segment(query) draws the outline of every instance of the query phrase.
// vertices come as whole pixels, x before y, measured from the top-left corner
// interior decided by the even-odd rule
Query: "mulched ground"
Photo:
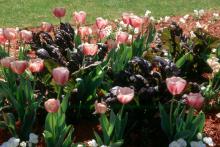
[[[220,118],[217,118],[215,114],[207,114],[206,117],[206,119],[204,131],[207,135],[207,136],[211,137],[216,145],[216,147],[220,147]]]
[[[207,26],[206,31],[213,36],[220,38],[220,17],[219,15],[219,19],[214,21],[213,16],[213,12],[207,12],[200,18],[202,19],[196,19],[195,16],[194,17],[192,13],[188,18],[185,23],[183,23],[179,22],[180,18],[183,18],[183,16],[171,16],[170,19],[166,22],[163,21],[157,24],[156,25],[157,30],[162,29],[160,28],[168,27],[173,21],[178,23],[179,24],[181,28],[183,28],[185,34],[188,35],[191,31],[196,29],[196,22],[198,22],[203,26]]]

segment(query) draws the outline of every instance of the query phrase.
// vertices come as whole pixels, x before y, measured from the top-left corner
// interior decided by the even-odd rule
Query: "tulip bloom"
[[[126,104],[130,102],[134,97],[134,89],[132,89],[128,87],[119,87],[117,91],[117,97],[118,101],[122,103],[122,104]]]
[[[33,73],[41,72],[44,68],[44,60],[43,60],[39,58],[35,59],[31,59],[29,62],[29,70]]]
[[[116,33],[116,40],[118,44],[120,44],[127,43],[129,35],[127,32],[120,32]]]
[[[62,85],[62,86],[66,84],[69,78],[69,70],[65,67],[58,67],[54,69],[53,68],[52,75],[54,80],[58,85]]]
[[[124,24],[129,25],[130,23],[130,16],[133,14],[127,13],[123,13],[122,16],[122,22],[123,20]]]
[[[75,21],[79,24],[84,24],[86,20],[86,12],[82,11],[78,12],[74,12],[73,15]]]
[[[16,58],[14,57],[6,57],[2,59],[1,58],[1,62],[0,60],[2,66],[8,68],[10,68],[10,63],[16,60]]]
[[[81,38],[85,38],[83,37],[88,36],[92,34],[92,29],[88,27],[80,27],[78,31],[79,34]]]
[[[4,44],[6,41],[6,37],[5,39],[4,33],[2,28],[0,28],[0,44]]]
[[[83,50],[82,51],[85,56],[91,56],[95,55],[98,51],[98,45],[94,44],[90,44],[86,43],[84,44],[83,45]]]
[[[108,49],[109,50],[117,48],[117,44],[115,40],[110,39],[106,41],[106,42]]]
[[[25,42],[30,42],[31,41],[33,36],[32,37],[32,32],[31,31],[23,30],[21,32],[20,30],[21,39]]]
[[[53,29],[53,25],[47,22],[42,22],[41,25],[41,30],[47,32],[51,32]]]
[[[140,28],[143,23],[143,19],[135,15],[131,15],[133,16],[130,16],[130,25],[134,27],[135,28]]]
[[[16,39],[17,35],[17,33],[16,29],[12,28],[5,28],[4,30],[3,28],[3,33],[5,38],[10,41]]]
[[[169,91],[172,95],[176,95],[182,93],[182,92],[184,89],[187,83],[186,80],[182,79],[183,78],[172,76],[174,77],[168,78],[166,80],[166,84]]]
[[[204,102],[204,97],[199,93],[189,93],[189,94],[185,96],[186,102],[186,104],[198,110],[200,110]]]
[[[98,29],[101,29],[107,26],[108,22],[108,20],[106,19],[101,18],[103,17],[100,17],[96,18],[96,27],[97,25]]]
[[[98,34],[100,39],[102,39],[110,35],[112,31],[112,26],[108,26],[104,28],[100,30],[99,30]]]
[[[107,110],[107,106],[104,102],[98,103],[96,100],[95,105],[95,113],[102,114],[104,114]]]
[[[17,60],[12,62],[11,61],[10,66],[11,70],[15,73],[20,74],[24,73],[24,72],[26,69],[28,64],[27,61],[21,60],[22,61]]]
[[[60,105],[60,101],[55,99],[47,99],[49,100],[45,101],[44,105],[47,112],[51,113],[55,113],[58,112]]]
[[[54,16],[55,16],[60,19],[61,18],[65,16],[66,10],[65,8],[61,7],[57,7],[53,9],[53,12]]]

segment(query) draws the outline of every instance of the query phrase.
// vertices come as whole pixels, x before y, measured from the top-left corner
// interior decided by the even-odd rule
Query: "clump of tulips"
[[[43,72],[44,64],[42,59],[29,60],[31,61],[29,62],[25,60],[18,60],[14,57],[6,57],[2,59],[1,60],[1,65],[3,68],[3,75],[4,81],[1,82],[0,87],[0,93],[4,93],[2,99],[3,100],[7,100],[14,109],[18,116],[16,119],[14,113],[6,113],[3,111],[4,120],[3,124],[9,129],[11,134],[16,137],[20,137],[20,139],[24,140],[25,142],[28,137],[28,136],[32,131],[32,127],[35,122],[36,114],[40,104],[41,99],[41,95],[35,95],[35,81],[32,80],[28,74],[28,72],[37,73]],[[16,124],[20,124],[18,129],[16,129]]]
[[[6,68],[10,68],[13,72],[19,75],[23,74],[24,73],[26,69],[32,72],[33,73],[38,73],[43,71],[44,67],[44,62],[43,60],[39,58],[35,59],[31,59],[29,62],[25,60],[16,60],[16,58],[14,57],[6,57],[2,59],[1,60],[1,65]]]
[[[187,84],[186,80],[183,79],[179,77],[172,77],[166,79],[166,84],[169,91],[173,96],[171,100],[170,105],[169,116],[162,105],[160,103],[161,124],[161,126],[164,131],[171,141],[179,138],[176,137],[178,137],[183,138],[190,142],[195,137],[197,133],[202,132],[205,120],[205,116],[203,112],[201,112],[196,116],[194,116],[194,110],[201,110],[204,100],[203,96],[199,93],[194,93],[184,94],[182,102],[175,99],[176,96],[178,96],[183,93],[184,90]],[[187,137],[181,135],[185,130],[190,131],[187,133],[189,133]],[[188,105],[190,107],[188,113],[184,112],[186,111],[186,106],[184,105]],[[184,102],[185,104],[181,103]]]
[[[66,95],[63,100],[61,97],[61,87],[65,85],[68,82],[69,78],[69,71],[67,68],[63,67],[58,67],[53,69],[52,73],[53,79],[54,80],[56,84],[60,86],[60,89],[57,95],[58,95],[56,99],[55,98],[51,98],[47,100],[44,104],[45,108],[48,113],[46,117],[45,125],[45,129],[43,134],[46,142],[47,146],[70,146],[73,144],[72,141],[72,135],[73,129],[71,125],[67,126],[66,124],[65,115],[68,105],[69,94],[66,94]],[[60,103],[61,100],[61,105]]]

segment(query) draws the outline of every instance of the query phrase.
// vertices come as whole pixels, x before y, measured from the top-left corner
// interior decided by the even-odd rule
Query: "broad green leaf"
[[[74,38],[75,42],[75,46],[78,47],[81,43],[81,39],[79,35],[76,35],[75,40]]]
[[[200,132],[202,132],[205,122],[205,114],[202,112],[200,112],[196,118],[192,121],[193,125],[195,125],[197,127],[197,131]]]
[[[150,44],[154,39],[155,38],[156,30],[153,24],[150,24],[148,28],[148,33],[147,31],[148,34],[147,35],[146,48],[148,49]]]
[[[178,60],[177,59],[176,65],[179,69],[180,68],[188,61],[192,62],[191,61],[193,60],[193,56],[190,52],[184,55]]]
[[[104,140],[104,143],[108,145],[110,142],[110,136],[108,135],[108,131],[109,123],[107,118],[105,114],[102,114],[100,120],[101,125],[102,129],[103,136]]]
[[[216,54],[219,59],[220,59],[220,45],[217,49],[217,53]]]
[[[110,137],[114,129],[115,123],[116,117],[115,119],[116,116],[113,111],[114,110],[111,110],[110,115],[110,122],[108,132],[108,134]]]
[[[118,140],[120,141],[117,141],[113,143],[110,144],[110,147],[121,147],[123,145],[124,141],[122,140]]]
[[[72,134],[74,130],[75,129],[71,128],[64,142],[63,143],[63,147],[70,147],[72,143]]]
[[[96,140],[98,144],[99,145],[101,145],[99,146],[103,145],[103,142],[100,136],[94,131],[94,134],[96,138]]]
[[[169,135],[170,137],[170,130],[169,117],[163,106],[159,103],[159,108],[161,119],[161,126],[164,131],[168,137]]]
[[[44,64],[46,68],[47,68],[50,73],[52,73],[52,70],[58,66],[58,64],[54,61],[50,59],[46,59],[45,61],[44,59]]]
[[[144,46],[144,37],[138,36],[134,42],[132,44],[132,57],[137,56],[141,56],[143,53],[145,49]]]
[[[46,142],[47,147],[54,147],[54,144],[53,137],[52,133],[46,130],[44,130],[43,134],[45,142]]]
[[[68,136],[69,131],[70,133],[71,126],[66,127],[62,128],[62,131],[55,132],[57,133],[54,135],[58,136],[55,138],[57,138],[56,143],[56,147],[58,147],[62,146],[66,136]]]
[[[44,137],[48,138],[52,138],[52,133],[46,130],[44,130],[43,135]]]
[[[174,140],[178,140],[180,138],[186,139],[193,133],[189,130],[182,130],[182,131],[175,134],[174,139]]]
[[[193,114],[194,116],[193,112],[194,114],[194,109],[190,107],[189,111],[186,118],[186,126],[187,128],[190,127],[193,119]]]

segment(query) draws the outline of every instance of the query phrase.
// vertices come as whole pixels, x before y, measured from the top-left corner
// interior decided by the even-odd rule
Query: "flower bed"
[[[122,19],[111,23],[106,19],[99,17],[94,25],[85,26],[86,13],[82,11],[73,13],[74,27],[67,23],[61,22],[66,12],[65,8],[54,8],[53,14],[61,24],[55,28],[51,23],[43,22],[40,28],[29,30],[6,28],[0,30],[0,41],[1,45],[0,52],[1,65],[0,70],[1,74],[0,87],[0,134],[5,132],[0,141],[3,146],[46,146],[50,147],[91,146],[162,146],[178,146],[182,147],[191,146],[220,146],[219,133],[212,133],[219,118],[215,116],[214,112],[218,112],[220,107],[219,93],[220,67],[219,61],[220,53],[220,40],[211,27],[219,23],[218,13],[211,14],[203,12],[203,10],[196,10],[192,16],[176,17],[172,18],[166,17],[158,21],[154,20],[149,11],[142,18],[131,13],[122,13]],[[206,119],[205,113],[213,115],[215,119]]]

